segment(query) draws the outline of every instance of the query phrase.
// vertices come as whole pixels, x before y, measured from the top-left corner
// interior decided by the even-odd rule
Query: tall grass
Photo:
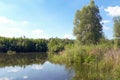
[[[102,61],[98,64],[103,64],[98,67],[102,67],[99,69],[105,70],[106,72],[106,70],[112,73],[112,75],[114,79],[115,80],[120,80],[120,49],[110,49],[112,50],[108,50],[103,56],[103,57]]]
[[[56,55],[52,54],[50,57],[50,61],[51,60],[55,62],[59,62],[62,63],[67,62],[72,63],[76,62],[83,63],[92,63],[96,60],[95,59],[100,57],[104,54],[102,53],[105,53],[108,48],[106,47],[104,46],[106,45],[95,45],[97,46],[93,45],[87,46],[83,45],[79,45],[81,46],[77,45],[68,46],[70,45],[66,46],[64,51],[58,53],[60,54]]]
[[[51,56],[49,56],[49,59],[54,62],[63,64],[67,64],[66,63],[70,65],[73,65],[77,63],[78,65],[78,63],[81,64],[94,65],[94,66],[98,72],[99,71],[101,74],[101,75],[106,73],[110,74],[106,76],[110,76],[108,77],[112,79],[109,80],[119,80],[120,78],[120,49],[116,47],[113,46],[115,45],[102,44],[98,44],[100,45],[88,45],[90,46],[82,45],[75,45],[69,46],[71,45],[66,46],[64,51],[61,52],[57,55],[51,54]],[[105,75],[104,77],[106,77]],[[108,79],[107,77],[106,79]]]

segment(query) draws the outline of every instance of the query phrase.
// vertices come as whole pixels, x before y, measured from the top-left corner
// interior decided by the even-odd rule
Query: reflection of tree
[[[71,80],[113,80],[113,75],[109,72],[111,71],[106,71],[99,68],[98,68],[96,64],[88,65],[90,64],[82,64],[75,62],[77,63],[70,63],[72,64],[66,63],[65,64],[67,69],[69,69],[71,77],[72,76],[73,76],[72,74],[71,76],[71,71],[74,70],[74,75],[73,79]]]
[[[68,76],[69,74],[69,78],[73,77],[72,80],[113,80],[113,76],[115,75],[112,75],[110,70],[106,69],[108,70],[102,69],[101,70],[100,66],[98,66],[97,62],[90,64],[82,64],[78,62],[72,63],[67,62],[63,62],[62,64],[61,62],[61,65],[65,65],[66,70],[68,70],[69,71]],[[56,61],[56,64],[59,64],[59,62],[57,63]],[[70,78],[69,80],[71,80]]]
[[[70,68],[66,70],[68,70],[68,80],[71,80],[71,77],[74,77],[75,72],[74,74],[74,69]]]
[[[11,66],[17,66],[24,67],[28,65],[37,64],[43,64],[47,58],[47,54],[43,53],[45,54],[39,54],[35,53],[23,54],[25,53],[21,54],[10,55],[4,54],[0,54],[0,67]]]

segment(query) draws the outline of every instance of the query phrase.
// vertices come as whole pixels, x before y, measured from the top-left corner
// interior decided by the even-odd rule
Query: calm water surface
[[[34,53],[28,54],[22,54],[10,55],[0,54],[0,80],[114,80],[113,78],[114,76],[108,71],[110,70],[104,69],[99,69],[98,64],[96,63],[91,65],[81,64],[79,63],[81,62],[71,63],[67,63],[63,62],[62,64],[58,63],[56,64],[52,62],[48,61],[47,56],[45,53],[41,55],[40,53],[38,54]]]
[[[74,74],[74,71],[68,68],[68,69],[63,65],[55,64],[48,61],[47,60],[46,58],[38,54],[37,55],[33,54],[27,55],[28,54],[23,54],[21,55],[9,55],[11,56],[5,55],[0,55],[0,80],[71,80]]]

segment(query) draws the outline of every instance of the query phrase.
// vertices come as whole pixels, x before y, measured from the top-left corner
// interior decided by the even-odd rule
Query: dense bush
[[[71,44],[75,43],[74,42],[73,40],[66,39],[52,38],[49,40],[48,46],[49,52],[56,53],[57,53],[64,50],[66,45]]]

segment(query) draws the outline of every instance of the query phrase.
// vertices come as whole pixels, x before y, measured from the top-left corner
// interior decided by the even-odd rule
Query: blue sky
[[[75,38],[73,35],[73,30],[74,24],[73,26],[74,18],[76,10],[81,9],[84,5],[88,5],[90,1],[91,0],[0,0],[0,36],[11,37],[20,37],[24,35],[29,38],[48,38],[52,37],[67,38]],[[96,5],[99,7],[101,16],[102,16],[104,24],[103,26],[103,30],[105,34],[106,37],[110,39],[113,38],[113,23],[112,18],[115,16],[119,16],[120,14],[120,1],[118,0],[108,0],[110,1],[104,0],[95,0]]]

